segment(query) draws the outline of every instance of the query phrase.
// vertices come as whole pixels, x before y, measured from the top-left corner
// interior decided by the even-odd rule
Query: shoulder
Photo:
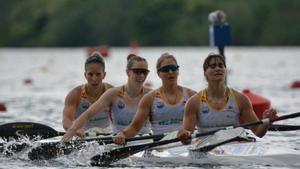
[[[201,93],[199,92],[197,93],[196,93],[192,96],[191,96],[189,100],[188,99],[189,104],[200,104],[200,99]]]
[[[237,102],[240,106],[243,105],[248,104],[246,105],[250,104],[250,102],[249,98],[240,92],[236,90],[231,88],[232,93],[234,96]]]
[[[148,92],[152,91],[152,89],[147,87],[144,87],[144,93],[150,93]]]
[[[84,85],[80,85],[74,88],[69,92],[67,96],[78,97],[80,97],[82,92],[82,89]]]
[[[83,85],[79,85],[81,86],[78,86],[72,89],[67,95],[65,99],[65,102],[71,103],[78,102],[81,98]]]
[[[105,90],[105,91],[109,89],[114,87],[114,86],[108,83],[103,82],[105,83],[103,83]]]
[[[158,93],[160,91],[157,89],[155,90],[151,90],[144,95],[141,100],[141,102],[143,102],[152,103],[154,98]]]
[[[107,94],[116,96],[117,95],[121,92],[122,92],[122,87],[124,86],[117,86],[119,87],[114,87],[107,89],[105,93],[107,93]]]
[[[196,94],[197,92],[195,90],[185,87],[181,87],[186,90],[189,96],[190,97]]]

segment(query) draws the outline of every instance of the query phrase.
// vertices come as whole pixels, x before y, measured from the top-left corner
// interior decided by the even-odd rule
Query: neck
[[[88,96],[96,98],[100,95],[102,94],[103,86],[102,84],[97,86],[92,86],[87,84],[85,87],[86,93]]]
[[[226,93],[225,94],[226,90],[226,85],[225,87],[224,83],[220,83],[216,84],[212,84],[208,85],[207,92],[208,95],[213,98],[221,98],[225,97]]]
[[[135,98],[139,96],[140,96],[141,93],[143,89],[143,86],[141,85],[137,85],[129,83],[128,82],[125,86],[125,93],[131,98]]]
[[[177,92],[178,86],[177,84],[171,84],[169,85],[163,85],[163,87],[162,88],[165,93],[171,93],[169,94],[176,93]]]

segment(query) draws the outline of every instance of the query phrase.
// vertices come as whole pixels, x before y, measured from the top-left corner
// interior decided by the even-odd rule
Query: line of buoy
[[[297,80],[293,82],[292,83],[290,86],[290,88],[295,89],[300,89],[300,80]]]
[[[8,110],[7,109],[4,103],[0,103],[0,112],[4,112]]]
[[[23,84],[28,85],[32,85],[33,84],[33,80],[30,78],[27,78],[23,79]]]

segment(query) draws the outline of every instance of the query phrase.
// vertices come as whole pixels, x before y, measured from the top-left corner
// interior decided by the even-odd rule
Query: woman
[[[124,130],[118,133],[114,139],[115,143],[120,145],[125,144],[125,139],[131,137],[135,136],[140,130],[147,119],[150,119],[151,127],[154,134],[159,134],[173,131],[177,130],[181,128],[183,116],[184,108],[185,104],[189,97],[196,93],[195,91],[178,85],[177,81],[179,73],[179,67],[176,60],[172,55],[165,53],[158,59],[156,67],[158,76],[162,81],[162,86],[155,90],[150,92],[142,98],[138,106],[138,111],[131,124]]]
[[[63,111],[63,119],[62,121],[64,129],[67,130],[71,127],[73,121],[81,115],[85,111],[107,90],[113,86],[103,82],[106,74],[105,69],[105,64],[103,59],[99,53],[94,53],[93,55],[86,59],[85,64],[85,70],[84,75],[87,81],[87,83],[76,87],[69,92],[65,99],[65,103]],[[95,112],[95,117],[91,119],[81,128],[77,131],[79,135],[84,136],[85,131],[94,127],[105,128],[109,127],[110,123],[109,117],[108,110],[104,110]]]
[[[183,128],[179,131],[177,136],[182,139],[184,143],[188,144],[191,140],[189,138],[197,125],[198,132],[205,132],[217,129],[222,127],[234,125],[238,125],[240,120],[247,122],[255,121],[259,120],[253,110],[252,106],[249,100],[246,96],[239,92],[231,88],[227,87],[225,83],[225,79],[227,72],[225,61],[223,56],[218,54],[210,54],[205,60],[203,65],[204,75],[208,83],[208,87],[195,95],[189,99],[186,105],[184,116],[183,124]],[[257,125],[251,127],[252,132],[259,137],[263,137],[269,127],[265,125]],[[268,109],[263,114],[263,118],[270,118],[275,117],[276,113],[275,109]]]
[[[97,112],[102,111],[109,107],[110,111],[110,116],[112,124],[113,133],[116,133],[127,127],[131,122],[132,119],[136,112],[138,103],[143,96],[151,90],[142,86],[149,72],[148,67],[148,62],[143,58],[132,54],[127,57],[127,66],[126,71],[128,78],[127,84],[117,87],[110,89],[106,92],[86,111],[79,117],[67,131],[63,138],[64,141],[68,141],[76,134],[75,132],[83,126],[88,120],[94,116]],[[146,122],[142,124],[143,130],[139,133],[143,134],[146,133],[150,133],[149,123]]]

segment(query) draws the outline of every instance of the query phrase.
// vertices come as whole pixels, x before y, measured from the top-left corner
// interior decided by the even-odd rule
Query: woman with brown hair
[[[208,83],[208,87],[198,93],[189,99],[186,105],[184,116],[183,124],[183,128],[179,131],[177,136],[185,141],[182,142],[186,143],[190,143],[190,138],[196,126],[199,133],[206,132],[214,130],[228,126],[238,125],[241,119],[245,122],[250,122],[259,120],[254,112],[251,104],[249,100],[246,96],[239,92],[233,89],[226,86],[225,82],[225,78],[227,74],[226,64],[223,56],[218,54],[210,54],[205,60],[203,65],[204,75]],[[254,134],[260,137],[263,137],[267,131],[269,125],[258,125],[250,127],[250,128]],[[276,113],[275,109],[267,109],[263,114],[263,118],[271,118],[275,117]]]
[[[77,119],[76,119],[72,125],[67,131],[63,138],[64,141],[68,141],[77,133],[76,131],[81,128],[84,124],[98,112],[103,110],[109,107],[110,116],[112,127],[113,133],[116,133],[127,127],[131,122],[136,112],[138,103],[143,96],[151,90],[143,86],[145,80],[149,72],[148,68],[148,64],[145,58],[131,54],[127,58],[127,66],[126,71],[128,78],[128,80],[126,84],[118,87],[112,88],[107,91],[86,111]],[[142,125],[142,129],[140,133],[142,134],[146,133],[150,133],[149,124],[146,120]]]
[[[162,82],[162,86],[157,89],[150,92],[143,97],[139,103],[137,112],[132,122],[128,127],[117,134],[114,140],[116,144],[125,144],[125,139],[130,137],[134,137],[138,133],[142,127],[145,121],[149,119],[151,124],[151,128],[154,134],[160,134],[177,130],[181,128],[183,117],[184,108],[186,101],[196,92],[188,88],[178,85],[179,65],[178,67],[177,61],[174,56],[167,53],[164,53],[157,61],[157,73]]]

